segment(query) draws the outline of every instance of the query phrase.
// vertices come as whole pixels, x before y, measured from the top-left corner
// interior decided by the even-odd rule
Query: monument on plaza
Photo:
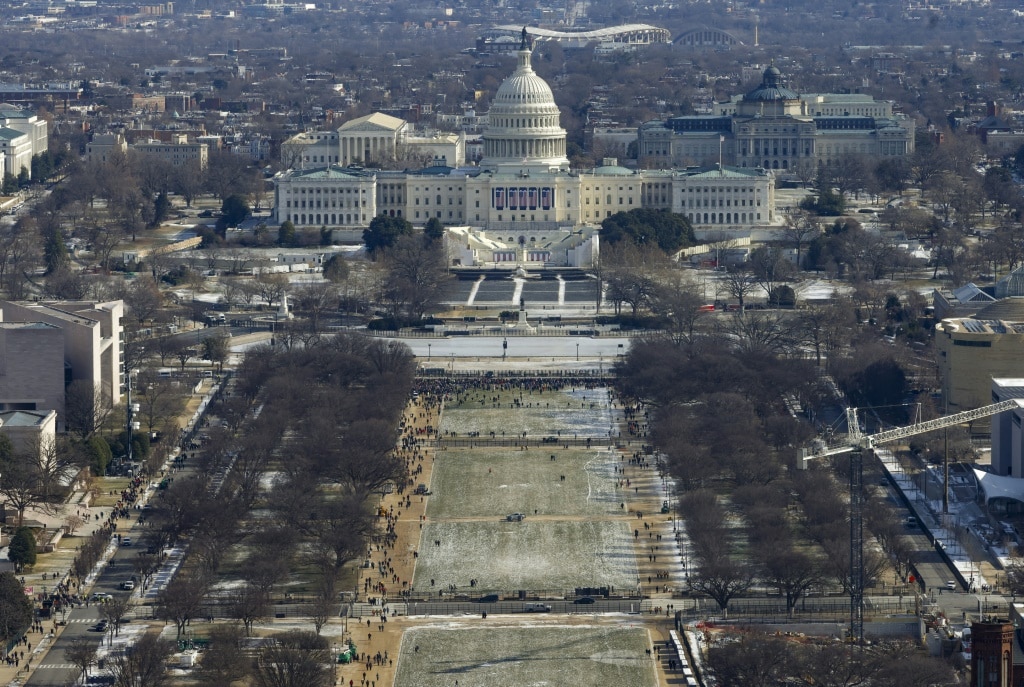
[[[525,310],[525,300],[520,297],[520,307],[518,315],[518,321],[511,328],[515,330],[524,331],[534,331],[535,328],[528,323],[527,318],[527,313]]]
[[[275,319],[280,320],[290,320],[293,316],[290,311],[286,292],[283,292],[279,303],[279,307]]]

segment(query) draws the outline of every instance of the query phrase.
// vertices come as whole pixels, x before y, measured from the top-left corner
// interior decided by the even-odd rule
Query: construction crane
[[[846,443],[838,446],[802,449],[796,466],[800,469],[807,469],[812,461],[840,454],[850,453],[849,490],[850,512],[850,636],[853,641],[863,644],[863,608],[864,586],[863,558],[864,552],[863,529],[863,458],[865,450],[871,450],[877,445],[910,437],[987,417],[1018,408],[1024,408],[1024,399],[1012,399],[998,403],[903,427],[888,430],[869,435],[861,433],[856,408],[847,408],[846,413],[848,432]]]

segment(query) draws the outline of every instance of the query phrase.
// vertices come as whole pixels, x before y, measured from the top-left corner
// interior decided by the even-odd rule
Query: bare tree
[[[820,578],[820,571],[816,561],[812,560],[809,556],[791,547],[777,546],[771,551],[765,552],[764,561],[764,572],[766,581],[777,586],[786,598],[788,612],[792,616],[796,605],[803,596]]]
[[[107,665],[115,680],[114,687],[162,687],[171,683],[164,664],[174,650],[173,643],[161,639],[155,633],[146,633],[136,642],[127,648],[124,652],[111,657]]]
[[[202,577],[194,573],[183,571],[178,573],[160,594],[157,601],[157,616],[165,620],[172,621],[176,624],[177,636],[179,639],[189,622],[200,613],[202,602],[207,590],[207,583]]]
[[[725,685],[743,685],[747,687],[772,687],[783,682],[791,675],[796,664],[793,645],[781,639],[752,634],[743,637],[738,641],[715,647],[709,651],[709,663],[719,683]]]
[[[702,322],[708,314],[705,301],[693,288],[692,284],[685,282],[681,272],[671,272],[665,281],[658,284],[652,302],[652,311],[668,320],[666,328],[675,345],[692,345],[695,341]]]
[[[285,275],[271,272],[260,272],[253,280],[258,294],[266,303],[269,306],[280,300],[286,291],[288,284],[288,280]]]
[[[241,621],[247,636],[251,636],[253,625],[269,615],[270,607],[269,594],[264,590],[250,584],[247,584],[240,589],[231,600],[230,611],[233,617]]]
[[[65,425],[69,431],[83,438],[88,438],[103,424],[112,410],[109,396],[102,386],[83,380],[76,380],[67,386],[65,394]]]
[[[244,635],[236,625],[216,626],[211,629],[210,642],[198,670],[199,683],[205,687],[223,687],[245,679],[250,675],[251,661],[244,650]]]
[[[802,210],[798,210],[786,216],[784,226],[777,231],[782,242],[795,248],[797,252],[796,259],[797,268],[803,268],[802,255],[803,248],[809,244],[813,239],[821,234],[821,228],[808,212]]]
[[[397,243],[386,251],[384,261],[387,276],[383,284],[382,301],[387,304],[392,316],[414,322],[419,320],[438,303],[442,295],[446,279],[443,251],[439,245],[425,243],[419,236],[402,236]]]
[[[753,277],[747,269],[738,266],[729,269],[723,276],[723,280],[727,293],[738,301],[740,311],[742,314],[747,297],[752,294],[756,287],[756,283]]]
[[[259,657],[255,670],[256,676],[256,684],[260,687],[327,687],[333,679],[330,668],[331,660],[328,641],[312,632],[293,631],[273,636],[273,643],[260,650]]]
[[[774,355],[786,353],[793,343],[793,318],[785,313],[774,311],[750,313],[745,316],[738,313],[721,324],[723,330],[733,337],[739,350],[747,354]]]
[[[325,313],[337,311],[339,303],[339,295],[336,287],[329,281],[304,282],[295,292],[295,305],[297,310],[308,314],[312,331],[319,332],[320,328],[320,320]]]
[[[111,636],[117,636],[127,614],[134,606],[129,596],[115,596],[105,603],[98,606],[101,617],[107,621],[109,630]]]
[[[98,647],[96,642],[85,637],[77,637],[70,641],[64,652],[65,657],[68,661],[82,672],[82,680],[83,684],[87,682],[89,668],[96,664],[97,660],[97,651]]]

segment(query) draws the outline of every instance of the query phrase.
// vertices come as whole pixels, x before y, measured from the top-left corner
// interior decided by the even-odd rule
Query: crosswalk
[[[75,664],[69,663],[45,663],[37,666],[35,670],[74,670],[79,668]]]

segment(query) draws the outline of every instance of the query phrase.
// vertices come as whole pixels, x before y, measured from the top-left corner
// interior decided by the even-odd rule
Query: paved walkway
[[[389,518],[394,530],[394,546],[373,545],[369,557],[371,568],[361,568],[357,586],[360,601],[373,601],[377,614],[369,617],[360,616],[348,619],[348,635],[355,643],[364,662],[339,667],[339,684],[377,687],[393,685],[404,623],[393,622],[389,614],[384,614],[386,595],[372,589],[376,584],[384,584],[388,595],[403,590],[402,582],[411,585],[415,568],[415,557],[425,516],[428,497],[411,494],[411,488],[401,493],[396,492],[385,496],[380,503],[380,510],[389,516],[379,518],[379,532],[385,532]],[[421,396],[406,408],[404,437],[426,439],[425,427],[439,427],[438,407],[426,407]],[[413,484],[431,484],[434,449],[422,446],[400,452],[409,463],[410,473],[420,472],[411,477]],[[366,609],[366,604],[357,604],[357,610]],[[374,662],[379,653],[382,664]]]

